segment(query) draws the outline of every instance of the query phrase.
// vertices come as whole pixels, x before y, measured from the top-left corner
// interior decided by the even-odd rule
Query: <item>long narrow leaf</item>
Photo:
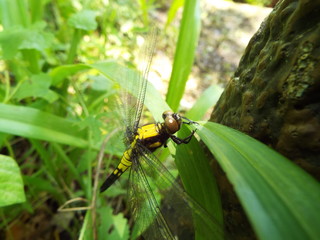
[[[211,229],[207,229],[206,226],[197,225],[196,228],[199,232],[197,234],[197,239],[206,239],[212,232],[217,233],[214,239],[218,239],[222,237],[221,233],[223,232],[223,217],[220,196],[213,174],[208,161],[199,143],[194,137],[188,144],[182,144],[173,149],[171,143],[168,146],[171,152],[175,152],[175,161],[176,165],[179,170],[179,174],[187,191],[195,200],[199,202],[202,206],[215,220],[215,224],[212,224]],[[178,136],[183,139],[191,133],[186,128],[182,128],[179,132]]]
[[[318,239],[320,235],[320,206],[319,202],[320,196],[320,186],[318,182],[301,169],[273,150],[252,138],[244,134],[237,131],[221,125],[213,123],[207,123],[199,128],[198,133],[226,173],[242,203],[256,232],[260,239]]]
[[[64,144],[80,147],[84,147],[88,146],[88,143],[84,137],[84,132],[79,127],[76,122],[59,117],[33,108],[11,105],[4,104],[0,104],[0,132],[8,133],[14,135],[36,139],[47,141],[51,142],[51,141]]]
[[[194,61],[195,50],[198,42],[198,38],[200,33],[200,13],[199,0],[193,1],[185,1],[184,9],[181,24],[177,47],[174,59],[173,67],[167,95],[166,100],[173,110],[177,112],[179,105],[180,101],[184,93],[185,86]]]
[[[212,85],[204,91],[193,106],[188,112],[186,116],[191,119],[195,121],[200,120],[203,118],[208,109],[212,108],[218,100],[223,90],[222,88],[216,85]]]

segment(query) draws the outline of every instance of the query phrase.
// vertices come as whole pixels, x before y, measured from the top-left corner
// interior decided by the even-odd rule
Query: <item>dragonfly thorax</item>
[[[169,110],[163,113],[162,116],[164,120],[164,126],[166,130],[169,134],[173,134],[175,133],[180,129],[182,122],[180,115]]]

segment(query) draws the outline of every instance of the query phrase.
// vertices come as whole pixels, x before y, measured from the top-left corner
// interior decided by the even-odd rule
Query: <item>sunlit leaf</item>
[[[13,204],[24,202],[26,200],[25,197],[23,183],[19,168],[15,160],[10,157],[2,155],[0,155],[0,207],[7,206]]]
[[[179,36],[176,49],[168,91],[166,98],[167,103],[171,106],[174,111],[178,110],[180,101],[184,93],[185,86],[193,64],[195,52],[196,47],[198,43],[198,39],[200,32],[200,11],[199,0],[193,1],[185,1]]]
[[[127,219],[123,217],[125,216],[121,213],[117,215],[113,215],[112,212],[113,210],[109,207],[103,207],[99,209],[99,213],[101,217],[101,224],[99,227],[99,238],[97,238],[102,240],[107,239],[112,239],[116,240],[119,239],[124,240],[129,239],[129,227],[127,223]]]
[[[45,26],[45,22],[41,21],[36,23],[28,28],[22,28],[21,26],[17,26],[7,29],[0,33],[0,43],[2,47],[4,59],[12,59],[17,54],[19,50],[26,49],[31,49],[36,50],[42,52],[46,49],[50,47],[54,36],[50,33],[44,30]]]
[[[19,50],[20,45],[27,36],[27,30],[21,28],[17,28],[19,27],[7,30],[0,32],[0,42],[2,49],[3,55],[2,57],[6,60],[11,59],[16,55]]]
[[[59,66],[53,69],[49,74],[51,76],[53,85],[56,86],[62,83],[62,82],[66,77],[71,76],[76,73],[82,71],[90,69],[90,68],[88,65],[84,64],[76,64],[72,65],[65,65]]]
[[[83,11],[76,13],[69,18],[68,22],[70,26],[72,26],[77,29],[87,30],[87,31],[96,29],[97,27],[97,23],[95,19],[97,15],[97,11],[87,10],[83,10]]]
[[[58,99],[58,96],[54,91],[50,90],[51,80],[50,76],[46,74],[42,73],[41,73],[37,75],[33,75],[30,80],[24,81],[20,86],[18,90],[15,95],[15,97],[19,100],[29,97],[33,97],[35,98],[37,97],[45,99],[49,102],[51,103]]]
[[[166,26],[168,26],[172,22],[175,17],[178,10],[183,6],[184,2],[184,0],[173,0],[168,13],[168,17],[167,19]]]
[[[8,133],[14,135],[49,141],[61,143],[79,147],[84,147],[88,146],[88,144],[84,137],[86,133],[80,129],[76,122],[59,117],[52,114],[48,113],[32,108],[28,107],[0,104],[0,132]]]

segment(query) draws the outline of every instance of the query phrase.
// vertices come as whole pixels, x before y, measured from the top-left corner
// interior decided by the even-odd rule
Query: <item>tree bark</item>
[[[320,0],[284,0],[279,2],[249,43],[237,69],[217,104],[211,116],[211,120],[241,131],[265,143],[304,169],[320,181]],[[214,170],[221,190],[227,230],[233,239],[253,239],[254,233],[247,230],[250,228],[237,197],[232,190],[232,187],[217,164],[214,164]]]

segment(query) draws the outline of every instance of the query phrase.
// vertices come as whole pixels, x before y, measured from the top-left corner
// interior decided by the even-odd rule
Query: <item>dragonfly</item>
[[[100,192],[104,192],[106,190],[134,163],[139,164],[139,162],[135,160],[141,157],[145,154],[150,154],[160,147],[165,146],[166,148],[166,143],[169,138],[173,140],[178,145],[183,143],[185,144],[189,143],[196,130],[193,130],[190,135],[183,139],[180,138],[174,135],[177,131],[179,131],[182,124],[197,124],[197,123],[185,117],[181,116],[177,113],[167,110],[162,115],[164,122],[160,123],[153,123],[144,125],[135,129],[130,129],[126,130],[131,134],[127,137],[127,142],[131,142],[128,148],[124,153],[118,165],[112,173],[104,182],[100,188]]]
[[[132,91],[122,90],[119,102],[122,111],[123,121],[125,123],[124,136],[124,141],[126,148],[118,165],[102,184],[100,188],[101,193],[110,188],[121,175],[129,169],[128,200],[136,228],[134,228],[135,236],[141,235],[146,239],[195,239],[194,230],[197,228],[195,223],[187,223],[188,227],[183,229],[178,223],[192,219],[196,219],[197,224],[202,226],[219,225],[219,223],[211,216],[192,198],[187,194],[177,181],[177,180],[153,153],[160,147],[167,147],[167,142],[170,139],[178,145],[183,144],[188,144],[196,132],[196,127],[186,138],[180,138],[175,135],[180,129],[182,125],[196,126],[197,123],[177,113],[168,110],[162,113],[163,122],[150,123],[140,126],[140,120],[142,115],[148,82],[148,76],[155,49],[156,39],[157,34],[153,33],[149,37],[143,54],[145,59],[145,65],[138,75],[133,75],[128,83],[132,82]],[[159,201],[154,191],[154,185],[163,196],[171,196],[166,208],[163,202]],[[223,235],[222,227],[218,226],[218,233],[214,232],[212,236],[218,236],[220,239]],[[175,226],[171,223],[173,219],[176,219]]]

